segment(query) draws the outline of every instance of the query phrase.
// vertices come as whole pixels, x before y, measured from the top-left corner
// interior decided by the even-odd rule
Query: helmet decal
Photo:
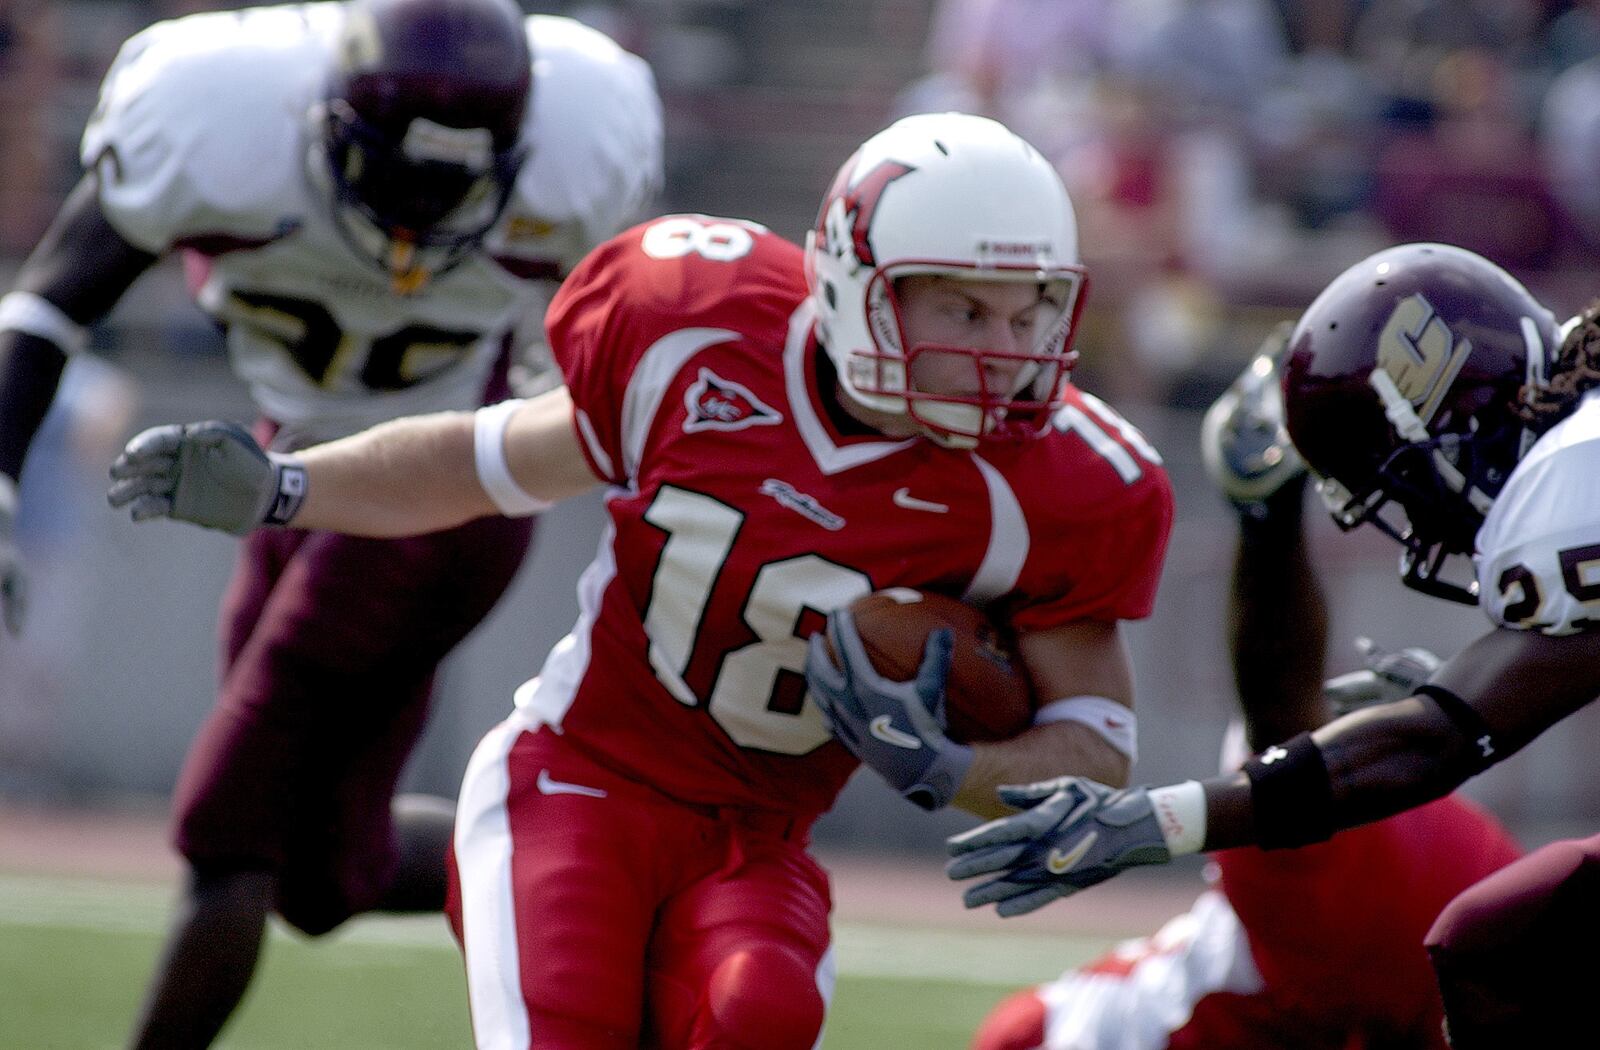
[[[914,171],[914,167],[895,161],[882,161],[850,187],[849,174],[855,165],[847,164],[840,172],[823,203],[819,218],[819,229],[823,250],[842,256],[847,241],[853,245],[855,258],[860,266],[873,267],[876,262],[870,239],[870,228],[873,214],[884,191],[891,182]]]
[[[1416,293],[1398,302],[1378,338],[1377,365],[1390,376],[1399,392],[1408,400],[1423,423],[1431,422],[1440,404],[1471,352],[1470,340],[1456,336],[1425,297]]]

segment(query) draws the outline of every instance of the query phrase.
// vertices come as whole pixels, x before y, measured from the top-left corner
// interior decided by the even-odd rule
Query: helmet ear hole
[[[833,282],[826,282],[823,287],[824,296],[827,304],[830,309],[838,309],[838,292],[836,287]]]

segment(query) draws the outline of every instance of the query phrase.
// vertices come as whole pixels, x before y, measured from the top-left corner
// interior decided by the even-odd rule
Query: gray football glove
[[[286,525],[298,509],[306,492],[306,473],[296,457],[265,452],[243,427],[229,422],[210,421],[152,428],[135,436],[109,469],[113,482],[106,496],[113,507],[129,506],[133,521],[166,516],[243,536],[260,525]]]
[[[807,646],[806,677],[810,691],[830,730],[848,750],[919,807],[932,811],[949,804],[972,762],[972,748],[950,741],[943,728],[943,709],[954,636],[945,628],[930,633],[918,672],[913,680],[901,682],[886,679],[874,668],[848,610],[837,610],[829,616],[825,630],[841,663],[836,666],[823,643],[823,631],[812,635]]]
[[[1305,466],[1290,440],[1285,426],[1279,367],[1293,325],[1286,321],[1273,330],[1229,389],[1207,410],[1202,423],[1200,443],[1204,466],[1215,487],[1241,512],[1260,514],[1265,501],[1287,482],[1303,474]]]
[[[9,634],[16,636],[20,634],[25,617],[27,605],[26,579],[21,553],[15,541],[15,523],[18,505],[15,481],[0,473],[0,615]]]
[[[966,908],[976,908],[993,902],[1000,917],[1020,915],[1099,883],[1129,867],[1170,862],[1171,856],[1145,787],[1117,790],[1085,778],[1068,776],[1021,786],[1000,786],[1000,799],[1021,812],[987,823],[947,839],[947,849],[954,859],[947,863],[947,876],[958,880],[999,873],[995,877],[967,889],[962,896]]]
[[[1420,647],[1410,647],[1394,652],[1387,652],[1367,637],[1357,637],[1354,643],[1366,666],[1363,670],[1355,671],[1329,679],[1324,684],[1324,694],[1339,715],[1369,705],[1391,702],[1413,695],[1417,688],[1429,680],[1442,664],[1442,659],[1430,651]]]

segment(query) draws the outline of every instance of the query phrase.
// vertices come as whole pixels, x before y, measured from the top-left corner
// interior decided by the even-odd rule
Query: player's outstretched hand
[[[950,741],[943,729],[943,705],[954,637],[948,628],[930,633],[918,672],[909,682],[888,680],[874,668],[848,609],[839,609],[828,617],[827,626],[809,639],[806,666],[807,683],[829,729],[842,744],[912,802],[931,811],[949,804],[972,762],[971,748]],[[829,655],[824,633],[838,657],[838,664]]]
[[[1442,659],[1426,648],[1410,647],[1393,652],[1386,651],[1367,637],[1357,637],[1355,644],[1366,668],[1329,679],[1324,683],[1324,694],[1337,712],[1341,714],[1365,706],[1395,701],[1413,695],[1420,686],[1427,682],[1443,663]]]
[[[967,889],[962,896],[965,906],[972,909],[993,903],[1000,917],[1020,915],[1108,879],[1128,867],[1167,862],[1172,858],[1145,788],[1114,789],[1086,778],[1068,776],[1026,785],[999,787],[1000,800],[1021,811],[948,838],[947,848],[953,858],[945,868],[950,878],[960,880],[986,875],[996,876]]]
[[[243,427],[229,422],[210,421],[154,427],[134,436],[109,469],[113,482],[106,496],[113,507],[129,507],[133,521],[167,517],[241,535],[263,524],[286,524],[298,508],[305,491],[305,472],[294,457],[266,453]]]
[[[23,559],[15,540],[15,524],[18,505],[15,485],[8,476],[0,474],[0,615],[9,634],[15,636],[20,634],[25,617],[27,593]]]
[[[1215,487],[1242,513],[1262,514],[1266,500],[1291,480],[1303,475],[1306,466],[1290,441],[1284,422],[1279,365],[1293,326],[1285,321],[1272,331],[1228,390],[1212,405],[1203,418],[1201,434],[1202,462]]]

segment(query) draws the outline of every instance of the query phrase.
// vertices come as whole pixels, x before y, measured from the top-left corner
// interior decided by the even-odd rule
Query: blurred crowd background
[[[1442,240],[1480,251],[1517,274],[1562,317],[1600,292],[1600,0],[639,0],[522,6],[586,20],[652,62],[666,106],[668,181],[659,208],[749,217],[798,239],[833,171],[858,141],[903,113],[956,108],[999,117],[1057,162],[1077,206],[1083,257],[1092,275],[1078,381],[1123,409],[1165,452],[1178,492],[1179,520],[1157,616],[1133,631],[1142,717],[1140,781],[1207,772],[1232,699],[1222,636],[1232,514],[1203,483],[1195,443],[1200,411],[1229,383],[1264,334],[1352,261],[1399,240]],[[37,615],[24,642],[0,642],[0,798],[88,803],[164,793],[211,693],[214,603],[232,555],[232,540],[166,524],[134,530],[103,507],[103,467],[138,425],[206,416],[249,417],[243,394],[227,377],[217,337],[185,298],[178,274],[164,269],[148,277],[95,337],[106,365],[79,364],[24,479],[24,543],[34,568]],[[75,147],[102,75],[122,40],[151,21],[224,5],[184,0],[0,0],[0,278],[28,252],[79,173]],[[588,556],[600,510],[593,500],[551,514],[515,593],[445,673],[434,729],[412,772],[412,785],[450,795],[470,747],[572,619],[571,581]],[[1393,579],[1396,550],[1381,537],[1341,537],[1317,514],[1313,533],[1335,610],[1332,671],[1353,666],[1353,635],[1450,651],[1487,626],[1480,614],[1400,593]],[[1535,842],[1600,813],[1600,777],[1580,744],[1600,719],[1585,713],[1589,728],[1540,742],[1472,788]],[[925,819],[860,776],[820,834],[840,842],[920,847],[960,818]]]

